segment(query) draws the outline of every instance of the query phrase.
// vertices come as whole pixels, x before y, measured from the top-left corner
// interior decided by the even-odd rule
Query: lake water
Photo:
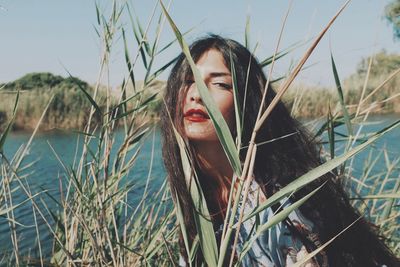
[[[38,192],[44,189],[48,190],[51,195],[58,196],[59,192],[58,186],[59,182],[58,176],[63,173],[61,165],[50,148],[50,144],[62,159],[65,164],[72,164],[74,158],[77,141],[77,134],[54,132],[38,134],[35,138],[25,162],[35,162],[35,164],[28,169],[32,172],[26,180],[33,192]],[[149,135],[144,144],[139,157],[130,178],[143,182],[135,189],[138,198],[143,191],[144,181],[147,177],[149,171],[152,148],[154,145],[154,160],[152,168],[151,184],[154,189],[158,188],[165,179],[165,174],[162,162],[161,151],[161,145],[159,131],[155,130],[154,134]],[[32,208],[30,204],[25,204],[15,210],[16,220],[24,226],[18,226],[19,241],[21,253],[26,254],[30,252],[31,256],[37,253],[37,249],[35,228],[33,226]],[[372,148],[377,154],[384,146],[388,151],[390,160],[400,156],[400,127],[387,134],[372,146],[355,157],[353,166],[354,168],[353,175],[357,177],[361,172],[365,160]],[[5,153],[9,159],[18,149],[22,145],[26,143],[30,136],[28,133],[12,133],[9,137],[5,145]],[[377,131],[397,120],[400,116],[381,116],[372,118],[364,127],[362,133]],[[5,219],[0,217],[0,259],[2,254],[12,249],[8,223]],[[40,232],[45,254],[49,256],[52,239],[47,227],[39,217]],[[22,193],[14,196],[13,203],[18,203],[26,198]],[[376,172],[383,168],[385,163],[382,157],[375,169]],[[122,131],[117,133],[116,138],[116,144],[120,143],[123,135]],[[42,196],[50,207],[54,207],[46,196]],[[338,130],[344,131],[344,128]]]

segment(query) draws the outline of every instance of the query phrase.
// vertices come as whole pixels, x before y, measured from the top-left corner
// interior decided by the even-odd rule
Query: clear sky
[[[96,81],[99,69],[100,42],[95,32],[96,16],[94,0],[0,0],[0,82],[12,81],[27,73],[44,71],[67,76],[64,66],[75,76],[92,83]],[[340,77],[344,78],[354,72],[357,64],[361,58],[379,51],[383,48],[390,52],[400,53],[400,42],[394,42],[391,28],[383,18],[383,10],[388,1],[384,0],[353,0],[335,23],[308,62],[313,65],[302,73],[298,80],[306,83],[330,86],[334,84],[330,62],[330,49],[333,51]],[[259,42],[259,47],[256,54],[260,60],[273,54],[281,23],[289,3],[287,0],[249,0],[245,1],[233,0],[205,0],[201,1],[187,0],[176,0],[171,3],[170,14],[182,32],[194,27],[196,28],[186,37],[189,42],[207,33],[215,33],[238,40],[243,43],[246,16],[250,14],[250,39],[252,46]],[[317,35],[345,1],[339,0],[294,0],[280,47],[285,48],[295,43]],[[127,75],[127,70],[124,60],[124,51],[120,41],[121,32],[117,32],[117,43],[114,47],[111,59],[110,80],[113,86],[120,84]],[[273,76],[277,77],[286,73],[301,56],[310,44],[306,44],[278,62]],[[155,4],[154,0],[137,0],[131,2],[139,19],[145,27]],[[181,51],[176,44],[158,57],[155,63],[155,69],[174,57]],[[161,35],[161,46],[169,42],[174,36],[167,23]],[[138,61],[135,72],[138,81],[143,78],[143,68]],[[109,10],[111,1],[97,1],[102,10]],[[137,47],[129,34],[130,54],[136,54]],[[131,32],[127,18],[124,14],[122,21],[127,31]],[[154,36],[155,27],[150,27],[149,37]],[[159,78],[166,79],[166,73]],[[161,9],[157,7],[158,15]]]

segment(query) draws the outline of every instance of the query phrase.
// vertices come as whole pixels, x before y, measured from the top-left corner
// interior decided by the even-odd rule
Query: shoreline
[[[37,132],[41,134],[52,134],[56,133],[61,134],[69,134],[73,133],[77,134],[83,131],[82,129],[72,127],[70,128],[63,128],[54,126],[52,127],[44,126],[40,126]],[[400,113],[396,112],[390,113],[380,112],[382,113],[371,113],[369,116],[369,120],[374,120],[380,117],[396,118],[400,118]],[[33,132],[35,128],[30,128],[12,127],[10,133],[17,134],[29,134]],[[305,121],[309,121],[323,119],[325,120],[327,118],[324,116],[317,116],[313,117],[307,116],[299,116],[295,118],[303,123]],[[153,126],[159,123],[160,117],[158,116],[149,116],[149,120],[148,123]],[[6,125],[5,123],[4,125],[0,125],[0,129],[3,131]],[[118,130],[124,126],[119,124],[115,129]]]

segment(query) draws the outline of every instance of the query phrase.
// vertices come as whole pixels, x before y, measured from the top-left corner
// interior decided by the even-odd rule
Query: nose
[[[201,103],[202,101],[200,94],[195,83],[193,83],[189,88],[187,94],[188,100],[191,102]]]

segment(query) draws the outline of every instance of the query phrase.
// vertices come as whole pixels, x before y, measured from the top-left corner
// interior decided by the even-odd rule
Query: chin
[[[192,135],[188,135],[187,137],[190,141],[197,142],[219,142],[219,140],[217,136],[200,136]]]
[[[203,141],[207,142],[212,141],[219,141],[218,137],[215,132],[214,127],[211,125],[204,126],[196,125],[186,125],[185,128],[185,134],[187,138],[191,141],[195,141],[199,142]]]

